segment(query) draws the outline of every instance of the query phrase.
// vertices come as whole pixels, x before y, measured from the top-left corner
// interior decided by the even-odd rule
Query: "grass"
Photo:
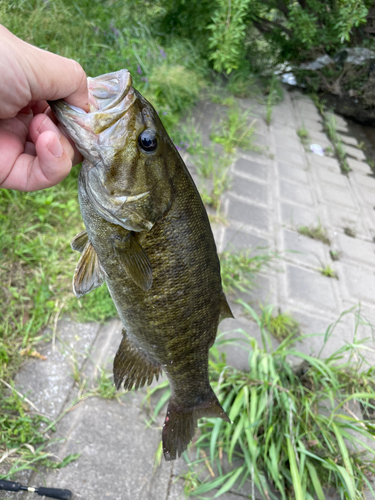
[[[266,121],[267,125],[270,125],[272,120],[272,115],[273,109],[276,104],[282,100],[283,96],[282,89],[280,83],[275,74],[274,73],[271,79],[269,85],[268,93],[266,101]]]
[[[269,332],[272,335],[278,340],[281,341],[291,336],[296,336],[300,333],[300,328],[299,324],[292,316],[289,312],[282,313],[281,311],[276,315],[273,314],[274,306],[270,305],[263,308],[262,315],[262,321],[264,322],[264,326]]]
[[[226,118],[220,121],[218,125],[213,130],[211,134],[211,140],[223,146],[226,153],[234,153],[237,148],[248,150],[254,149],[253,140],[253,136],[255,129],[256,120],[251,118],[251,113],[248,111],[241,111],[237,105],[228,109]]]
[[[337,157],[339,161],[340,166],[342,173],[347,174],[351,171],[347,161],[347,156],[344,145],[342,141],[340,136],[337,131],[337,126],[336,119],[333,113],[331,113],[324,111],[322,117],[323,115],[324,126],[328,136],[332,143]]]
[[[251,255],[251,250],[244,250],[246,251],[234,252],[225,251],[219,255],[220,259],[221,269],[222,284],[224,292],[230,294],[235,294],[239,292],[246,292],[254,287],[254,280],[256,273],[260,271],[265,267],[269,265],[274,256],[273,254],[267,253]]]
[[[331,259],[334,261],[338,261],[340,258],[340,252],[339,252],[335,250],[331,249],[330,252]]]
[[[334,269],[329,265],[331,264],[326,264],[328,265],[323,265],[319,270],[322,275],[326,277],[338,279],[338,276]]]
[[[0,478],[9,478],[23,470],[42,466],[56,469],[63,467],[72,461],[78,458],[77,454],[67,456],[63,459],[56,460],[56,456],[49,450],[56,441],[51,435],[56,429],[52,422],[37,411],[30,401],[14,389],[13,385],[0,380],[0,404],[1,408],[0,425],[1,432],[0,437],[0,460],[3,464],[0,470]]]
[[[304,123],[301,128],[297,130],[297,134],[299,137],[303,145],[306,146],[310,139],[308,131],[305,126]]]
[[[347,175],[351,170],[347,161],[347,156],[344,145],[338,132],[337,131],[337,126],[336,119],[333,113],[326,111],[326,106],[324,100],[320,100],[317,95],[314,94],[310,96],[318,109],[323,119],[324,127],[327,134],[333,145],[336,157],[338,158],[341,170],[342,173]]]
[[[313,239],[319,240],[328,245],[332,244],[331,243],[329,239],[325,228],[321,225],[320,220],[317,226],[301,226],[298,228],[298,232],[303,235]]]
[[[185,479],[185,494],[203,499],[214,496],[219,497],[229,491],[233,492],[243,485],[250,498],[255,498],[255,487],[265,500],[276,499],[275,491],[284,500],[325,500],[326,488],[333,487],[343,499],[364,499],[364,491],[366,487],[375,495],[369,480],[375,473],[374,421],[367,419],[374,411],[374,368],[366,365],[362,354],[370,348],[357,338],[358,329],[362,321],[356,311],[346,311],[322,336],[322,349],[316,359],[298,350],[297,343],[310,340],[313,335],[306,335],[295,338],[288,337],[275,350],[271,349],[270,334],[266,327],[267,321],[242,301],[243,306],[259,325],[262,341],[258,342],[243,331],[239,331],[245,340],[241,344],[249,353],[248,371],[241,371],[227,365],[220,349],[220,338],[211,350],[210,371],[212,386],[233,424],[217,419],[201,420],[196,442],[184,456],[188,469]],[[348,342],[326,358],[322,356],[323,348],[334,333],[336,325],[350,312],[356,319],[352,342]],[[291,356],[295,360],[296,369],[288,361]]]

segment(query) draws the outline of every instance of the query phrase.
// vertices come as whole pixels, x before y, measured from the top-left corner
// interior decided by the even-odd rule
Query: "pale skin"
[[[33,191],[48,188],[61,182],[69,173],[73,165],[78,163],[83,159],[74,146],[62,132],[48,105],[47,100],[63,99],[68,103],[89,111],[87,82],[85,72],[77,62],[37,48],[21,40],[0,25],[0,73],[1,77],[0,94],[0,187],[24,191]]]

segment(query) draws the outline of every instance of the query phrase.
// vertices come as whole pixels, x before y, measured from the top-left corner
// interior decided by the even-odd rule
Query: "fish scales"
[[[80,207],[86,231],[79,234],[72,243],[72,248],[82,252],[72,284],[79,297],[106,282],[124,327],[122,340],[114,362],[114,376],[117,387],[137,388],[150,383],[163,369],[170,383],[171,396],[163,429],[163,447],[166,460],[174,459],[184,451],[194,434],[198,418],[205,416],[228,419],[210,386],[208,368],[208,351],[214,342],[220,317],[230,317],[231,313],[222,290],[219,259],[207,214],[192,178],[152,107],[129,83],[130,75],[124,70],[89,80],[93,98],[99,84],[103,96],[107,85],[118,85],[118,93],[123,92],[124,111],[123,120],[114,118],[112,126],[101,129],[100,120],[111,123],[110,99],[92,106],[92,112],[87,115],[61,101],[51,102],[51,107],[85,158],[78,181]],[[142,148],[151,145],[155,149],[150,152]]]

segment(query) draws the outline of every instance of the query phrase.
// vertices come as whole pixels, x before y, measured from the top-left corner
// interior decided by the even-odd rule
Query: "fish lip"
[[[101,155],[101,150],[111,150],[116,151],[124,147],[125,136],[118,133],[113,134],[110,127],[120,128],[115,125],[122,120],[136,101],[138,97],[132,85],[132,79],[128,70],[123,69],[117,72],[104,75],[94,78],[88,78],[90,112],[86,113],[83,109],[71,105],[62,100],[49,101],[49,105],[60,123],[65,127],[67,134],[73,141],[82,155],[92,163],[97,164],[101,161],[105,163],[104,157],[108,154]]]

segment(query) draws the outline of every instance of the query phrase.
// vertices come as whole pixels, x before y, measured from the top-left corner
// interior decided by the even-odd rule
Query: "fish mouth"
[[[71,105],[62,100],[50,101],[49,104],[59,122],[63,124],[68,134],[84,157],[94,164],[101,160],[105,165],[110,150],[116,151],[124,147],[125,137],[123,132],[125,124],[120,122],[127,121],[127,112],[137,98],[132,85],[132,78],[128,70],[123,69],[119,71],[87,79],[90,111],[86,113],[83,109]],[[99,151],[104,149],[108,150],[103,156]]]

